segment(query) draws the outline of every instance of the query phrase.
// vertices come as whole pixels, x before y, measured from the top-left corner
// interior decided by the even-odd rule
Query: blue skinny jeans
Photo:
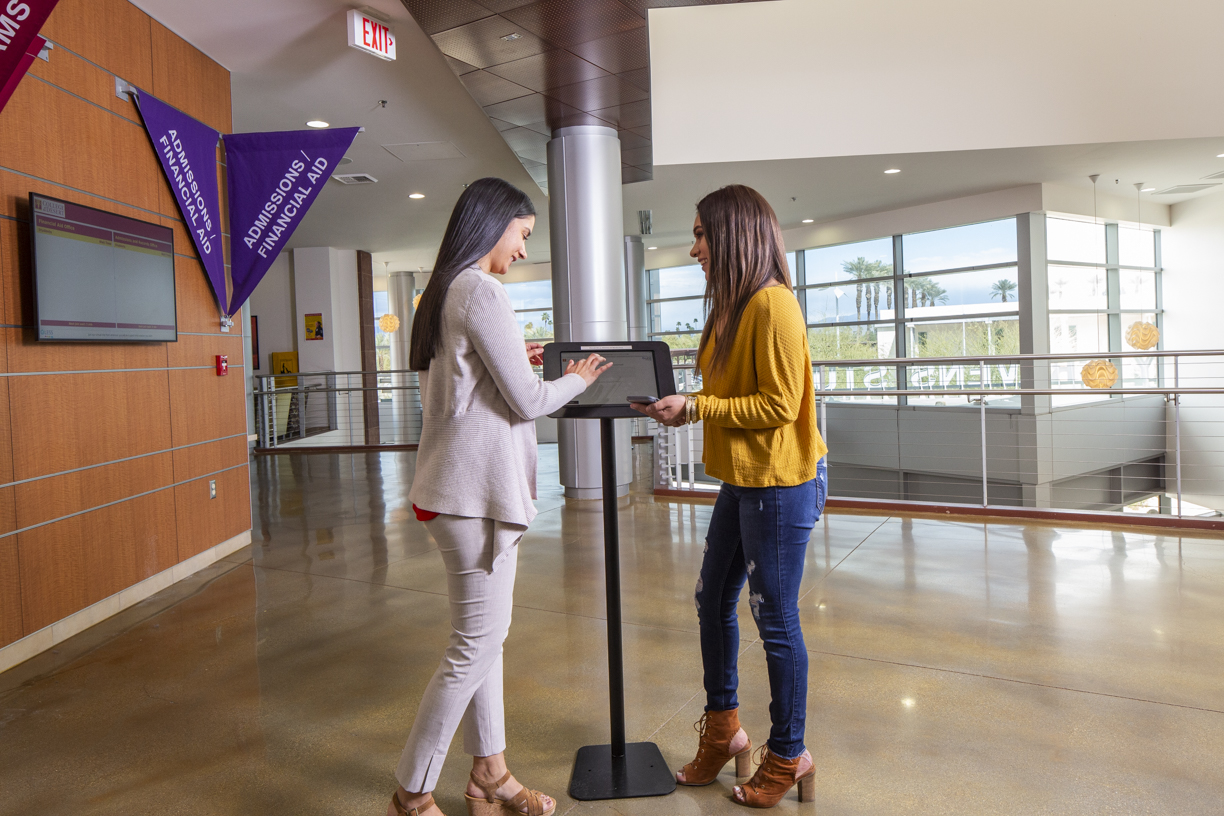
[[[820,460],[816,478],[797,486],[752,488],[723,484],[714,508],[706,540],[706,548],[695,595],[700,625],[700,639],[708,710],[724,711],[737,708],[739,635],[737,605],[745,581],[750,587],[750,606],[765,649],[771,694],[769,751],[787,760],[803,754],[809,662],[799,620],[798,597],[811,530],[822,513],[828,490],[826,462]]]

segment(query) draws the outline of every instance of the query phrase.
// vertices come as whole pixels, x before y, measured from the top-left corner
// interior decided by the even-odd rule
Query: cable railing
[[[1224,357],[1222,350],[1204,350],[830,360],[813,361],[819,427],[829,447],[830,494],[837,499],[958,507],[1137,513],[1184,518],[1217,518],[1224,507]],[[719,482],[705,475],[701,463],[702,424],[656,430],[656,490],[701,492],[716,490]],[[696,390],[701,381],[692,369],[690,350],[676,350],[678,391]],[[869,387],[863,381],[883,367],[891,369],[891,378],[873,376]]]
[[[293,372],[255,376],[253,392],[258,450],[340,448],[416,445],[420,440],[421,412],[418,372],[406,370],[387,371]]]

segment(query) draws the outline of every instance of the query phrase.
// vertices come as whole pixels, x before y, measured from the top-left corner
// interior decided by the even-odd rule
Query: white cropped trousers
[[[489,756],[505,751],[502,648],[510,626],[518,547],[511,547],[492,572],[494,544],[494,520],[441,515],[425,524],[439,546],[447,572],[452,631],[447,649],[423,696],[395,775],[405,790],[416,793],[434,790],[451,742],[461,720],[464,727],[464,751],[471,756]]]

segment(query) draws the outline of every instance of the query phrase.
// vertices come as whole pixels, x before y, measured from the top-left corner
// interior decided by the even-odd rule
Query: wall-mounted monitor
[[[170,228],[38,194],[31,193],[31,238],[38,337],[39,341],[177,342],[173,232]]]

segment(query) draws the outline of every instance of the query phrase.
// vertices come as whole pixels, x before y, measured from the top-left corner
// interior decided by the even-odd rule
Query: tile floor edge
[[[251,543],[253,531],[247,530],[167,569],[160,572],[5,646],[0,648],[0,673],[7,671],[97,624],[135,605],[168,587],[223,559]]]

